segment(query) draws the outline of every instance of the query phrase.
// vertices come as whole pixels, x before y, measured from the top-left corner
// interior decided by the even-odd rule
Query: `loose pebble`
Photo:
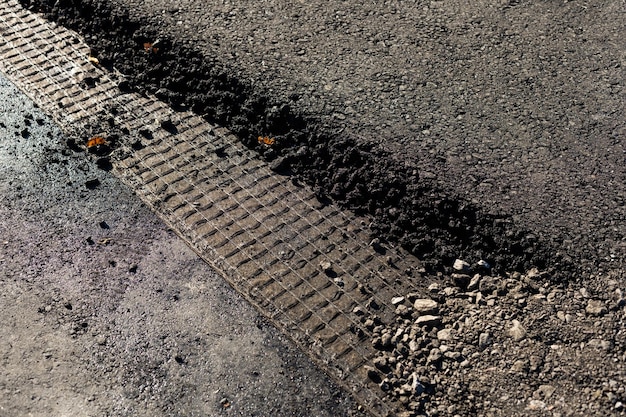
[[[323,272],[324,271],[326,273],[330,272],[332,269],[332,265],[330,261],[326,260],[322,261],[321,261],[319,265]]]
[[[484,332],[479,335],[479,340],[478,345],[479,349],[483,350],[487,348],[491,343],[491,337],[489,333]]]
[[[513,340],[517,342],[523,340],[526,336],[526,330],[518,320],[513,320],[512,322],[512,326],[508,329],[508,333],[513,339]]]
[[[441,323],[441,316],[429,315],[422,315],[415,320],[415,324],[419,326],[425,326],[432,327],[436,326]]]
[[[431,299],[416,299],[413,305],[414,311],[418,314],[422,315],[423,314],[427,314],[436,313],[438,310],[438,303]]]
[[[603,302],[604,301],[598,300],[589,300],[585,309],[586,312],[591,315],[596,316],[600,316],[605,315],[608,311]]]
[[[462,260],[458,259],[456,259],[453,264],[453,269],[457,271],[469,271],[470,269],[470,264]]]
[[[400,296],[392,298],[391,303],[392,305],[396,305],[404,302],[405,298],[406,297]]]
[[[441,341],[451,341],[453,338],[453,330],[451,329],[442,329],[437,332],[437,339]]]

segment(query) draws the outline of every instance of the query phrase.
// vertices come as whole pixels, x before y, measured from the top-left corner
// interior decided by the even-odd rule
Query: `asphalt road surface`
[[[431,289],[443,312],[441,327],[412,332],[401,321],[377,333],[418,335],[415,354],[390,371],[404,346],[397,339],[382,349],[376,365],[393,383],[373,374],[392,400],[408,406],[408,415],[605,415],[626,413],[625,319],[626,199],[624,56],[624,2],[553,2],[495,1],[467,4],[463,2],[297,2],[268,1],[244,5],[226,1],[129,1],[25,0],[21,2],[82,33],[103,66],[125,73],[127,83],[121,87],[152,93],[176,108],[188,108],[233,130],[246,145],[257,147],[257,136],[275,137],[277,146],[256,148],[279,172],[299,177],[325,197],[370,218],[377,237],[401,244],[429,264],[429,279],[441,281]],[[450,278],[453,259],[487,260],[494,268],[471,286],[470,276]],[[401,381],[407,368],[424,384],[409,400]],[[89,334],[91,326],[81,315],[77,331]],[[187,361],[167,343],[175,358],[167,366]],[[140,371],[127,378],[143,387]],[[150,389],[140,388],[139,398],[152,398]],[[154,305],[165,309],[170,298],[163,298]],[[187,338],[185,348],[193,348],[195,341]],[[103,259],[101,267],[116,268]],[[159,381],[159,371],[148,374]],[[178,383],[171,392],[185,389]]]
[[[99,169],[79,153],[69,150],[61,130],[7,81],[0,76],[0,317],[0,367],[0,416],[5,417],[40,416],[198,416],[228,415],[239,416],[358,416],[357,405],[252,308],[112,175]]]
[[[23,0],[35,10],[51,11],[51,18],[80,29],[103,62],[127,74],[133,88],[150,91],[176,106],[188,107],[236,131],[244,142],[254,146],[258,135],[276,136],[277,145],[263,153],[280,168],[297,173],[323,194],[359,212],[371,214],[381,235],[399,243],[439,269],[460,256],[474,262],[485,258],[500,271],[527,270],[536,266],[566,279],[623,268],[625,211],[624,42],[626,36],[623,1],[609,1],[592,3],[539,1],[434,2],[282,2],[181,1],[174,4],[157,0],[63,1]],[[157,48],[147,54],[142,45],[156,42]]]

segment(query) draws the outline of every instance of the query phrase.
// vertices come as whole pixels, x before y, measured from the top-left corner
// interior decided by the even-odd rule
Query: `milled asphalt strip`
[[[367,378],[367,369],[377,352],[371,345],[372,332],[363,325],[364,318],[375,313],[384,324],[396,320],[391,298],[418,291],[421,287],[418,261],[399,250],[388,248],[383,256],[370,245],[364,221],[318,201],[311,191],[292,183],[289,178],[277,175],[225,129],[210,125],[192,113],[176,113],[154,98],[122,93],[116,81],[121,76],[105,72],[89,59],[89,47],[81,42],[78,35],[52,24],[25,10],[14,0],[0,4],[0,70],[70,133],[79,132],[85,142],[94,133],[106,135],[104,119],[112,118],[110,123],[128,133],[119,140],[119,146],[110,156],[113,172],[127,184],[204,259],[222,273],[225,279],[286,333],[324,369],[376,415],[393,413],[394,405],[383,402],[383,391]]]

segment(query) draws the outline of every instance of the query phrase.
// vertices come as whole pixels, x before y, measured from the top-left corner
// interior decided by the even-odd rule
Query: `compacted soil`
[[[381,357],[370,377],[409,414],[448,415],[620,415],[625,411],[624,261],[626,252],[626,124],[624,115],[625,13],[623,2],[488,1],[484,2],[368,2],[328,1],[247,3],[215,1],[22,0],[23,5],[82,33],[101,64],[127,76],[121,87],[156,95],[176,108],[188,108],[233,130],[246,145],[256,148],[276,171],[303,179],[323,197],[371,218],[374,236],[403,246],[424,261],[434,282],[429,297],[438,304],[427,308],[409,293],[400,304],[397,327],[376,330]],[[441,320],[417,328],[412,320],[426,312],[441,314]],[[274,139],[273,146],[259,146],[258,137]]]

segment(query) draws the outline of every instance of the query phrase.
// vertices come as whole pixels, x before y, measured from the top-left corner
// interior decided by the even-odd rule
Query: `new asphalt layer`
[[[625,182],[624,145],[624,5],[620,2],[483,2],[469,5],[464,2],[295,2],[270,1],[247,4],[225,1],[132,1],[22,0],[25,5],[83,33],[102,63],[127,75],[129,88],[150,92],[180,108],[190,108],[209,119],[231,128],[248,145],[256,148],[258,135],[277,139],[274,147],[258,150],[278,170],[298,176],[318,190],[319,194],[371,218],[378,236],[401,244],[437,270],[448,267],[456,257],[475,262],[484,259],[501,271],[523,270],[536,266],[565,279],[622,267],[624,255]]]

